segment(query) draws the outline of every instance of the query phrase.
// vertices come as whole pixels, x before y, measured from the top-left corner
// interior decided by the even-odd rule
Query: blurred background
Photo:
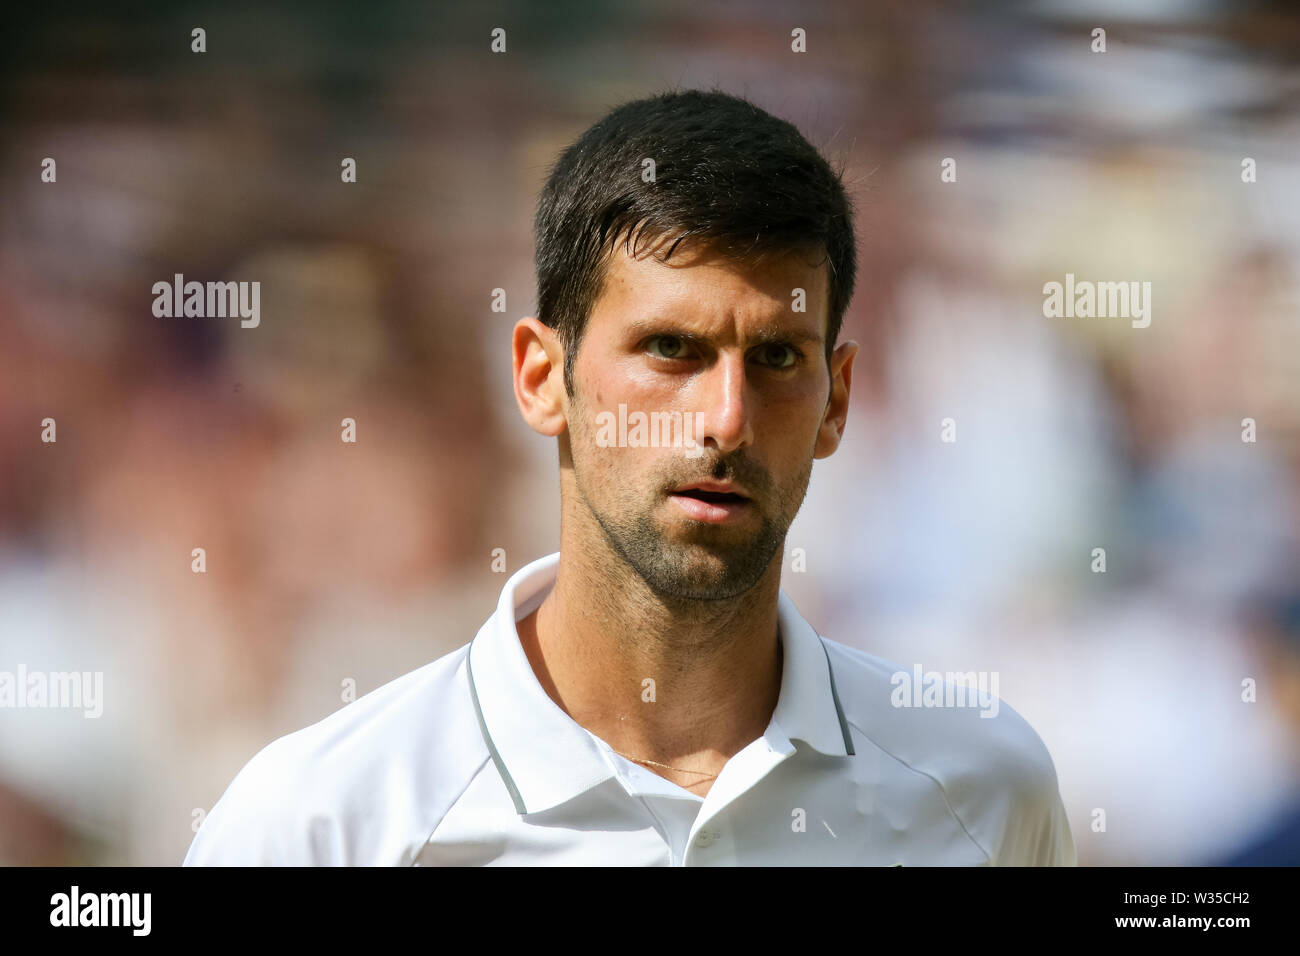
[[[817,467],[786,549],[804,548],[807,573],[785,572],[783,585],[820,633],[911,668],[998,671],[1002,698],[1031,722],[1052,752],[1082,865],[1250,862],[1296,850],[1300,796],[1300,15],[1294,4],[1166,0],[984,4],[730,2],[556,3],[45,4],[7,17],[0,43],[0,670],[103,672],[103,716],[71,710],[0,708],[0,864],[179,864],[202,814],[262,746],[343,706],[348,680],[359,696],[468,642],[493,609],[507,575],[492,571],[493,549],[503,548],[508,573],[559,547],[555,444],[522,424],[510,389],[510,327],[535,309],[531,224],[537,193],[557,152],[617,103],[672,88],[719,86],[793,122],[844,171],[858,213],[859,281],[842,336],[861,342],[845,444]],[[262,322],[154,316],[152,285],[178,274],[192,281],[260,280]],[[1043,285],[1077,279],[1152,282],[1151,319],[1045,317]],[[357,420],[357,444],[339,441],[344,417]],[[506,53],[490,52],[493,28],[506,29]],[[807,53],[791,52],[792,29],[806,30]],[[343,158],[356,159],[356,183],[340,181]],[[193,28],[206,30],[206,53],[191,52]],[[56,182],[41,181],[44,158],[57,160]],[[941,181],[943,159],[956,159],[956,182]],[[43,419],[56,420],[57,442],[42,442]]]

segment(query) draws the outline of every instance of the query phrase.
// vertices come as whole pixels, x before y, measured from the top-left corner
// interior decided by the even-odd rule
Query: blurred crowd
[[[239,768],[266,743],[467,642],[492,612],[506,576],[492,569],[498,547],[510,572],[559,546],[555,447],[520,421],[510,386],[509,328],[534,309],[531,220],[537,193],[557,152],[613,104],[664,88],[721,86],[791,121],[842,167],[858,212],[859,286],[842,335],[861,342],[845,443],[820,463],[785,547],[805,549],[807,572],[786,571],[783,585],[822,634],[911,668],[999,672],[1001,697],[1033,724],[1053,755],[1082,865],[1250,862],[1292,840],[1300,780],[1300,116],[1300,14],[1267,4],[1130,3],[1095,18],[1033,4],[1006,15],[951,5],[759,4],[732,6],[524,4],[472,5],[178,6],[134,21],[91,6],[30,20],[0,51],[0,645],[0,670],[103,671],[104,713],[0,708],[0,864],[178,864],[198,823]],[[1042,286],[1065,277],[1153,283],[1151,322],[1044,316]],[[260,280],[262,321],[154,316],[152,286],[178,273],[197,281]],[[507,53],[491,54],[489,30],[507,28]],[[807,30],[808,53],[790,52],[791,26]],[[191,52],[192,27],[206,27],[207,52]],[[1107,28],[1107,52],[1092,52],[1096,26]],[[56,159],[57,180],[41,182],[43,158]],[[341,181],[343,159],[356,159],[356,183]],[[356,421],[356,443],[340,441],[344,419]]]

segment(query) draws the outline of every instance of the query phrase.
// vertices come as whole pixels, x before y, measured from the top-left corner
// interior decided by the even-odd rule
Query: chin
[[[737,567],[743,563],[743,555],[752,551],[753,545],[748,542],[743,545],[725,548],[721,550],[697,544],[675,549],[654,575],[644,576],[654,590],[678,598],[696,600],[723,600],[738,596],[752,589],[762,577],[761,573],[751,580],[740,579],[736,573]]]

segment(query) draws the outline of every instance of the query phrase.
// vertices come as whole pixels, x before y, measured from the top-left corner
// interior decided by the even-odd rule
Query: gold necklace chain
[[[643,758],[638,758],[620,751],[614,750],[613,752],[636,762],[647,763],[677,772],[701,775],[707,777],[715,777],[719,774],[709,774],[705,772],[676,768],[654,761]]]

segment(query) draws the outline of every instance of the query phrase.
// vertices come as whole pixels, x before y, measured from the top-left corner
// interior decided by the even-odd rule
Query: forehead
[[[771,253],[757,261],[737,261],[710,247],[680,243],[667,261],[662,261],[669,244],[664,241],[630,255],[620,243],[609,256],[603,288],[592,311],[592,318],[619,324],[671,318],[708,325],[719,321],[770,323],[777,320],[824,336],[826,331],[828,262],[820,250]],[[796,290],[803,290],[803,311],[795,311]]]

